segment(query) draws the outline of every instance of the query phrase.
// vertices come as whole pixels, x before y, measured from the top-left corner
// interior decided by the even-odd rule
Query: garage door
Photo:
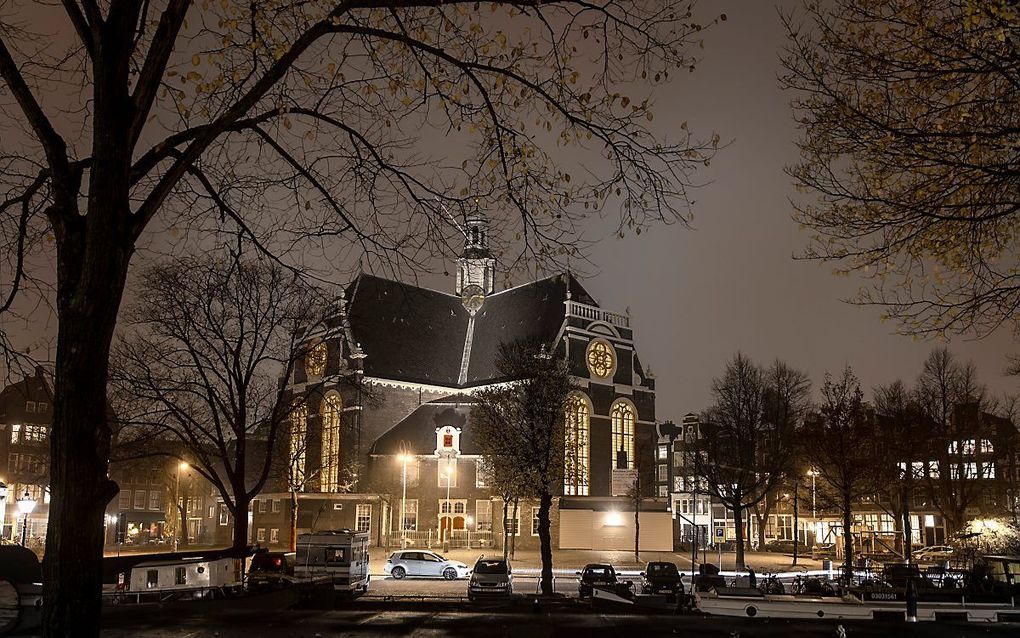
[[[670,512],[649,512],[640,514],[640,550],[645,551],[673,551],[672,526],[672,520]]]
[[[593,533],[593,512],[589,510],[560,510],[559,524],[560,540],[559,549],[592,549]]]

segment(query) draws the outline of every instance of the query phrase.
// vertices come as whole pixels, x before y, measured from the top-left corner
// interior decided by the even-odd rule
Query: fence
[[[490,531],[451,530],[446,544],[437,528],[427,530],[408,530],[402,534],[396,531],[391,532],[383,537],[383,546],[392,548],[401,546],[430,549],[446,547],[462,549],[493,548],[498,541]]]

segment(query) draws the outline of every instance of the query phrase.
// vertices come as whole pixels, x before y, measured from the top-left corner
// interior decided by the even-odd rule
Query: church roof
[[[495,367],[496,352],[500,344],[527,339],[535,339],[550,343],[557,337],[565,318],[565,301],[569,290],[572,299],[591,305],[598,305],[571,273],[563,273],[487,295],[473,322],[458,296],[364,274],[359,275],[347,290],[348,316],[354,339],[365,354],[365,374],[374,377],[448,387],[470,387],[502,381]],[[470,356],[465,379],[461,379],[461,370],[469,324],[472,328]]]
[[[471,428],[466,426],[469,418],[472,405],[470,398],[460,395],[458,403],[451,403],[448,398],[425,403],[419,406],[376,440],[371,449],[371,455],[394,455],[402,453],[404,445],[413,454],[432,454],[436,448],[436,428],[447,426],[462,428],[460,436],[460,454],[475,455],[481,454],[474,440]]]

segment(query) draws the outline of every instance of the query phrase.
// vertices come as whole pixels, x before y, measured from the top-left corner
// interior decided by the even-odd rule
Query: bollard
[[[917,597],[917,592],[913,578],[907,578],[906,589],[905,595],[907,611],[906,612],[906,618],[907,622],[917,622],[917,606],[918,602]]]

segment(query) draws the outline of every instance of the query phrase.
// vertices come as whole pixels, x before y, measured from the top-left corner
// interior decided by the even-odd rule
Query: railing
[[[625,328],[630,328],[630,318],[625,315],[608,311],[594,306],[574,301],[567,301],[567,311],[569,316],[573,316],[592,321],[602,321],[617,326]]]
[[[469,549],[494,547],[494,539],[491,531],[473,531],[461,529],[451,530],[446,544],[438,529],[429,529],[427,530],[408,530],[402,535],[398,531],[391,532],[383,538],[382,543],[383,547],[401,547],[405,541],[407,547],[431,549],[444,547]]]

